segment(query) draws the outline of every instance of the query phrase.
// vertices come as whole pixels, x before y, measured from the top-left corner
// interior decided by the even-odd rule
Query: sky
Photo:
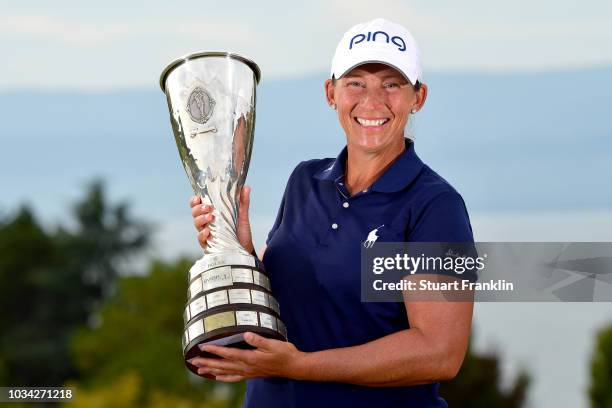
[[[0,0],[0,91],[10,89],[49,89],[63,88],[97,90],[156,86],[160,71],[174,58],[197,50],[227,50],[241,53],[251,57],[261,66],[264,78],[292,78],[327,71],[337,42],[350,26],[381,16],[400,23],[411,29],[422,50],[425,80],[429,71],[535,71],[612,65],[612,2],[605,0],[526,0],[504,1],[470,0],[459,2],[448,0],[411,1],[391,0],[366,1],[313,0],[306,2],[232,0],[228,1],[125,1],[111,0],[94,3],[69,0],[17,2]]]

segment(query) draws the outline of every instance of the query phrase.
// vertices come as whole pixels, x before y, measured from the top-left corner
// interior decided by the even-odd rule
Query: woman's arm
[[[336,381],[371,386],[392,386],[413,385],[451,379],[456,375],[463,361],[467,348],[471,325],[473,302],[444,302],[406,301],[405,305],[409,318],[410,328],[358,346],[326,350],[312,353],[306,353],[302,358],[301,369],[297,374],[300,379],[322,381]]]
[[[473,307],[473,302],[441,302],[405,301],[406,308],[409,318],[410,328],[361,345],[307,353],[299,351],[291,343],[268,339],[257,335],[247,336],[246,341],[254,346],[256,350],[242,350],[216,346],[205,346],[205,350],[221,356],[225,359],[196,358],[191,362],[200,367],[199,374],[210,373],[216,376],[217,380],[234,382],[249,378],[274,376],[291,378],[299,380],[343,382],[376,387],[414,385],[453,378],[458,372],[466,352],[470,332]]]

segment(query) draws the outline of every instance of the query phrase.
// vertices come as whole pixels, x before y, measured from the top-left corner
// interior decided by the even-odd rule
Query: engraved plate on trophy
[[[194,300],[189,304],[190,312],[190,316],[193,317],[197,315],[207,309],[205,298],[206,297],[202,296]]]
[[[227,291],[225,290],[222,290],[214,292],[207,294],[206,295],[206,301],[209,309],[222,305],[228,304],[229,300],[228,299]]]
[[[235,316],[233,311],[227,311],[210,315],[204,318],[204,327],[206,332],[210,332],[224,327],[232,326],[236,326]]]
[[[245,283],[253,283],[253,271],[249,269],[243,268],[233,268],[232,270],[232,274],[233,282],[236,283],[240,282]]]
[[[232,285],[232,270],[230,266],[225,266],[206,271],[201,274],[202,287],[204,291],[208,291],[220,287]]]
[[[261,305],[267,307],[269,307],[269,303],[267,294],[263,292],[255,290],[251,290],[251,296],[253,305],[254,304]]]
[[[229,298],[229,302],[233,304],[238,303],[252,303],[249,289],[230,289],[229,291],[228,289]]]
[[[237,311],[236,314],[237,325],[247,325],[258,326],[258,321],[257,312],[253,311]]]
[[[216,357],[201,351],[199,346],[208,343],[247,348],[243,335],[248,330],[270,338],[285,340],[286,334],[280,320],[278,303],[270,292],[271,285],[262,263],[244,249],[238,239],[236,231],[239,197],[247,175],[254,139],[256,88],[260,78],[260,70],[254,62],[240,55],[224,52],[199,52],[177,59],[168,65],[161,74],[160,85],[166,96],[172,128],[180,159],[194,193],[201,196],[203,204],[212,205],[214,218],[208,225],[210,233],[203,256],[190,269],[187,276],[187,303],[184,313],[183,351],[187,367],[194,372],[198,370],[186,360],[199,355]]]
[[[266,313],[260,312],[259,315],[262,328],[263,327],[270,328],[268,329],[276,330],[277,326],[276,318]]]

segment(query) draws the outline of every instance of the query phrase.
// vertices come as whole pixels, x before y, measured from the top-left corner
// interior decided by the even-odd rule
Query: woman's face
[[[347,144],[354,148],[358,148],[368,152],[377,152],[392,146],[403,145],[404,131],[411,109],[420,109],[426,99],[426,88],[423,84],[421,88],[417,93],[411,84],[395,69],[383,64],[373,63],[358,66],[333,84],[331,80],[327,80],[325,85],[328,102],[331,106],[335,103],[340,123],[347,135]]]

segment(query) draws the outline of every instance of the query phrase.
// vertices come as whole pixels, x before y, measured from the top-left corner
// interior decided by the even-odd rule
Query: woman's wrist
[[[302,352],[300,351],[293,360],[293,364],[288,365],[288,373],[287,377],[292,379],[299,380],[313,380],[311,373],[312,371],[312,358],[315,353],[311,352]]]

